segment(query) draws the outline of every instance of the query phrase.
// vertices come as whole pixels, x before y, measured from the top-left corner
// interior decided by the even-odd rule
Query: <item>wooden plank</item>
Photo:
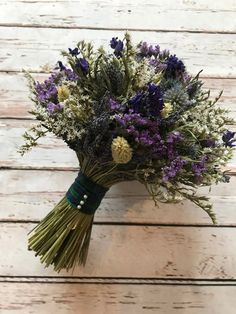
[[[142,278],[168,278],[215,279],[219,278],[224,279],[233,279],[236,275],[235,262],[236,264],[236,228],[182,227],[158,227],[115,225],[94,225],[87,263],[85,268],[75,268],[73,276],[89,277]],[[0,254],[0,276],[58,276],[51,268],[44,269],[44,267],[35,256],[33,252],[27,250],[27,234],[34,226],[34,224],[27,223],[0,223],[0,246],[4,254]],[[62,271],[59,276],[72,276],[71,272]]]
[[[4,119],[0,121],[0,145],[6,149],[0,151],[0,163],[2,167],[15,167],[23,169],[26,168],[35,169],[50,168],[59,169],[63,168],[68,169],[78,169],[78,162],[75,153],[67,147],[67,146],[62,140],[57,138],[52,135],[49,135],[39,141],[39,145],[33,149],[33,150],[21,157],[17,150],[24,142],[22,136],[26,129],[33,125],[35,121],[27,120],[11,120]],[[226,169],[230,169],[232,173],[236,173],[236,152]],[[236,126],[234,126],[229,129],[235,130]]]
[[[13,171],[2,170],[0,173],[0,181],[5,183],[0,186],[0,221],[37,221],[44,217],[63,196],[75,177],[77,173],[69,171],[23,171],[11,170]],[[137,182],[133,182],[131,187],[129,183],[124,183],[113,186],[107,194],[95,216],[95,222],[105,222],[143,224],[179,224],[212,225],[211,221],[205,212],[190,202],[186,201],[181,204],[160,204],[159,207],[155,207],[153,202],[147,194],[146,189],[142,185]],[[233,187],[236,183],[236,177],[231,177],[231,184],[222,184],[213,187],[210,195],[207,188],[200,188],[198,193],[210,196],[217,216],[217,220],[220,225],[227,225],[231,226],[236,225],[236,209],[235,205],[236,201],[235,192]]]
[[[176,286],[140,285],[123,285],[115,284],[111,285],[91,284],[54,284],[46,283],[42,284],[38,283],[1,283],[0,300],[0,309],[2,314],[8,314],[17,312],[17,314],[46,314],[55,312],[59,314],[72,313],[94,314],[101,313],[127,313],[131,314],[150,313],[174,314],[178,312],[185,312],[189,314],[204,314],[208,313],[221,314],[223,312],[229,314],[234,314],[236,305],[236,286]]]
[[[75,45],[77,41],[84,39],[91,41],[97,46],[103,43],[107,48],[109,45],[109,40],[114,36],[123,37],[124,32],[118,31],[102,31],[83,29],[72,29],[69,31],[66,29],[21,28],[13,27],[0,27],[1,46],[0,51],[0,71],[20,71],[24,68],[33,71],[43,71],[43,67],[47,64],[53,66],[61,57],[59,53],[62,49],[66,49]],[[235,56],[236,44],[236,34],[220,34],[214,33],[210,34],[204,33],[192,33],[186,32],[182,33],[170,32],[166,33],[162,32],[150,32],[137,31],[131,32],[134,42],[145,40],[151,43],[160,44],[161,49],[168,49],[184,60],[190,73],[197,74],[201,69],[205,69],[203,75],[207,77],[236,77],[236,60]]]
[[[77,1],[26,1],[22,0],[6,1],[1,1],[0,8],[0,17],[1,25],[15,25],[23,26],[28,25],[48,27],[89,28],[127,29],[164,30],[190,31],[213,32],[236,32],[235,15],[235,1],[229,0],[223,3],[212,1],[205,2],[204,0],[198,1],[183,1],[179,0],[174,2],[174,7],[172,1],[160,2],[153,0],[145,2],[139,0],[134,2],[126,0],[111,2],[108,0],[90,0],[85,2]]]
[[[27,112],[34,107],[32,103],[28,97],[29,93],[26,81],[22,73],[8,73],[0,72],[0,117],[29,118],[33,116]],[[236,111],[236,79],[229,79],[207,78],[203,78],[205,88],[211,90],[212,97],[217,96],[221,90],[224,90],[223,94],[219,103],[223,108],[226,108],[232,111],[232,117]],[[48,74],[33,74],[36,80],[42,81],[47,78]]]

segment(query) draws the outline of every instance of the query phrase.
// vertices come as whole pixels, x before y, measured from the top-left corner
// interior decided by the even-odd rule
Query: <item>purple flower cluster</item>
[[[174,131],[168,134],[166,142],[167,142],[167,156],[169,160],[174,160],[178,155],[177,149],[176,148],[176,144],[183,140],[183,136],[178,132],[176,131]]]
[[[78,76],[75,72],[70,69],[65,67],[61,61],[58,61],[58,65],[61,72],[65,74],[67,79],[71,81],[75,81],[78,80],[79,77]]]
[[[157,121],[152,121],[146,117],[142,117],[139,113],[135,113],[130,110],[130,112],[125,114],[121,116],[119,115],[115,116],[116,121],[117,121],[137,145],[142,145],[146,150],[147,154],[148,155],[144,157],[158,158],[162,156],[166,155],[166,149],[165,142],[163,141],[159,132],[159,127]]]
[[[58,73],[52,73],[49,78],[42,83],[37,82],[35,88],[37,95],[38,100],[41,102],[48,102],[46,101],[51,100],[55,101],[57,97],[57,89],[56,84],[55,82],[59,79],[61,75],[59,71]]]
[[[180,76],[182,77],[183,73],[185,72],[185,68],[184,64],[181,60],[176,57],[176,55],[170,55],[165,62],[166,66],[165,75],[166,78],[172,78],[174,79]]]
[[[163,96],[163,92],[160,86],[153,84],[149,84],[147,88],[147,92],[141,91],[142,92],[138,92],[128,101],[129,108],[133,109],[134,113],[139,113],[145,116],[152,117],[156,117],[160,116],[160,113],[163,108],[164,104]]]
[[[207,170],[206,165],[207,160],[208,162],[209,157],[206,155],[204,155],[199,162],[194,162],[192,165],[192,169],[195,176],[195,181],[196,179],[197,183],[200,183],[201,182],[202,174]]]
[[[77,57],[80,53],[79,49],[77,47],[73,49],[69,48],[68,47],[69,53],[72,57],[75,57],[76,61],[75,65],[76,67],[77,68],[81,70],[83,74],[87,75],[89,71],[89,65],[88,61],[84,58],[83,57],[79,58]]]
[[[88,61],[84,58],[79,58],[76,63],[76,67],[80,69],[85,75],[87,75],[89,71],[89,65]]]
[[[153,67],[154,67],[156,72],[160,72],[166,69],[167,65],[159,60],[160,59],[150,59],[149,61],[149,65]]]
[[[180,172],[184,167],[187,163],[187,161],[182,159],[180,158],[182,157],[177,157],[177,158],[171,161],[170,165],[163,168],[163,176],[162,178],[163,182],[168,182],[168,181],[176,176],[178,172]]]
[[[47,105],[47,110],[50,115],[52,115],[57,111],[59,111],[63,109],[63,105],[59,103],[60,104],[56,104],[52,102],[49,102]]]
[[[148,45],[147,42],[142,42],[139,46],[139,52],[138,54],[142,57],[150,57],[154,56],[155,58],[159,55],[160,51],[160,46],[158,45],[157,44],[154,48],[152,45]]]
[[[118,102],[112,99],[110,99],[109,102],[109,106],[111,110],[119,110],[121,108],[121,104]]]
[[[114,53],[117,57],[121,57],[122,56],[122,52],[124,47],[124,45],[122,41],[117,38],[119,37],[113,37],[110,42],[110,46],[113,50],[114,48]]]

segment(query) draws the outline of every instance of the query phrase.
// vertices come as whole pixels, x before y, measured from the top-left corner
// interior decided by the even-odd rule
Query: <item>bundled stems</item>
[[[94,213],[84,212],[79,208],[82,206],[75,207],[65,195],[55,207],[31,232],[28,243],[29,249],[35,251],[35,255],[40,257],[41,262],[45,264],[46,267],[53,265],[55,271],[59,272],[63,269],[67,270],[72,269],[77,265],[85,265],[87,257],[94,217]],[[80,171],[95,183],[98,184],[107,189],[116,182],[111,182],[111,178],[117,178],[114,174],[117,166],[113,163],[108,163],[101,168],[95,163],[86,158],[82,155],[77,155],[80,161],[81,167]]]

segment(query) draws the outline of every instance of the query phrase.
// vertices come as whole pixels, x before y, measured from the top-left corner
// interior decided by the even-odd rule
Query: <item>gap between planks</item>
[[[150,28],[142,29],[144,28],[120,27],[96,27],[83,25],[79,26],[55,25],[30,24],[13,23],[0,23],[0,27],[5,27],[26,28],[53,29],[84,30],[105,31],[121,31],[126,32],[124,31],[135,32],[148,32],[169,33],[179,33],[200,34],[216,34],[235,35],[236,33],[235,31],[231,31],[209,30],[190,30],[186,29],[182,30],[178,29],[168,29],[154,28]]]
[[[46,276],[42,277],[38,276],[0,276],[0,282],[15,283],[30,283],[61,284],[67,283],[74,284],[97,284],[120,285],[178,285],[182,286],[186,285],[190,286],[236,286],[236,279],[216,279],[186,278],[175,278],[171,279],[161,278],[147,278],[137,277],[129,278],[105,277],[78,277],[74,276],[68,277],[62,277]]]

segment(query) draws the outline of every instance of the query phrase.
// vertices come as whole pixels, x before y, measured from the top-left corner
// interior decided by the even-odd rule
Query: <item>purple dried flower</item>
[[[148,55],[149,49],[147,42],[142,42],[139,47],[140,50],[139,51],[140,55],[144,57],[146,57]]]
[[[137,92],[136,95],[135,95],[131,98],[130,99],[128,103],[129,103],[129,106],[130,104],[132,108],[135,113],[138,113],[140,109],[141,103],[144,96],[144,92]]]
[[[46,80],[42,83],[37,82],[35,88],[37,95],[38,100],[41,102],[42,102],[54,99],[54,101],[57,95],[57,89],[55,84],[54,83],[54,77],[51,77],[47,80]]]
[[[165,72],[165,77],[168,78],[175,78],[184,73],[185,69],[184,63],[179,59],[175,56],[177,55],[172,55],[170,56],[169,56],[165,62],[165,63],[167,66]]]
[[[159,45],[156,45],[154,48],[152,45],[148,45],[147,42],[141,42],[138,47],[139,47],[139,52],[138,54],[142,57],[150,57],[154,56],[156,58],[160,52],[160,48]]]
[[[55,104],[51,102],[49,102],[47,106],[47,110],[50,115],[53,114],[56,109],[56,104]]]
[[[76,81],[80,78],[79,77],[75,72],[68,68],[66,68],[65,71],[64,70],[66,76],[69,81]]]
[[[68,47],[69,52],[72,56],[76,56],[80,54],[78,53],[80,53],[78,48],[77,47],[73,49],[69,48]]]
[[[61,72],[62,71],[66,69],[66,68],[61,61],[58,61],[58,65]]]
[[[231,132],[233,131],[226,130],[223,135],[222,138],[223,141],[225,146],[228,147],[232,147],[236,146],[236,139],[234,139],[234,137],[236,133],[236,132]]]
[[[201,177],[204,171],[206,171],[206,163],[208,160],[208,156],[206,155],[204,155],[199,162],[196,162],[192,164],[192,169],[196,177]]]
[[[89,69],[89,65],[88,61],[84,58],[79,58],[76,63],[76,67],[77,67],[82,70],[82,71],[85,75],[88,74]]]
[[[60,104],[56,104],[52,102],[49,102],[47,105],[47,110],[50,115],[53,115],[55,112],[56,111],[62,110],[63,109],[63,105],[59,103]]]
[[[178,172],[182,170],[183,168],[187,163],[187,161],[182,159],[180,158],[182,157],[178,157],[172,161],[170,165],[163,168],[163,175],[162,179],[164,182],[168,182],[168,181],[176,176]]]
[[[120,40],[118,40],[118,37],[113,37],[110,42],[110,45],[113,50],[114,48],[114,53],[117,57],[121,57],[122,55],[122,53],[124,46],[123,42]]]
[[[60,72],[64,72],[68,80],[73,81],[79,80],[78,79],[79,77],[78,76],[75,72],[68,68],[66,68],[61,61],[58,61],[58,65],[60,70]],[[56,69],[58,69],[57,66]]]
[[[121,104],[116,101],[112,99],[110,99],[109,102],[110,107],[112,110],[116,110],[120,109],[121,105]]]
[[[176,144],[183,140],[183,136],[178,132],[176,131],[174,131],[168,134],[166,142],[167,142],[167,155],[169,160],[171,160],[175,159],[178,155],[178,151],[176,149]]]
[[[151,84],[151,82],[148,86],[148,94],[149,92],[148,99],[149,114],[152,116],[156,117],[160,115],[161,110],[162,110],[164,105],[163,94],[162,90],[159,85]]]
[[[154,48],[151,44],[148,49],[148,56],[153,57],[151,56],[157,57],[160,51],[160,49],[159,45],[156,45]]]

